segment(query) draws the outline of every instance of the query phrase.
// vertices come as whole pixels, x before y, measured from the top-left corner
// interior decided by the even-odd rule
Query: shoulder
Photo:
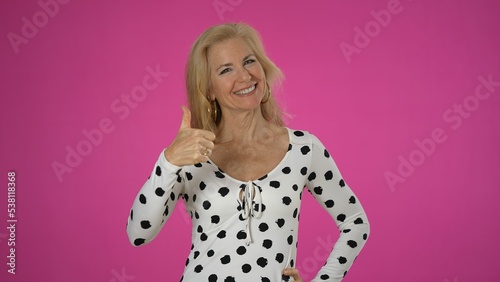
[[[305,144],[316,145],[321,144],[321,141],[313,134],[308,131],[304,130],[287,128],[289,132],[290,143],[295,144]]]

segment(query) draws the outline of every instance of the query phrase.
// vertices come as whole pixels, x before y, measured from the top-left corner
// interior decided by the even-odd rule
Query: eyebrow
[[[231,66],[234,64],[230,63],[225,63],[227,64],[223,64],[216,68],[216,71],[218,71],[223,67]],[[256,55],[252,54],[254,53],[250,54],[244,57],[243,60],[244,61],[248,59],[249,57],[254,56]]]

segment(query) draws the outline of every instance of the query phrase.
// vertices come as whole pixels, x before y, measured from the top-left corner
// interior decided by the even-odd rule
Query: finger
[[[294,280],[298,282],[303,281],[300,277],[299,274],[298,270],[294,268],[286,268],[285,270],[284,268],[283,274],[287,276],[291,276]]]
[[[183,104],[182,109],[183,113],[182,120],[180,128],[181,129],[191,128],[191,113],[189,109],[185,106]]]
[[[199,142],[200,145],[204,148],[209,149],[213,149],[214,147],[214,143],[211,141],[204,138],[201,138]]]

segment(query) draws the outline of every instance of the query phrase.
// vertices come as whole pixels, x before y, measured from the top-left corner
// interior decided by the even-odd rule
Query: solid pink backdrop
[[[346,179],[364,205],[372,226],[372,236],[344,281],[500,281],[497,264],[500,247],[498,240],[500,137],[498,108],[500,104],[499,3],[493,0],[467,1],[394,0],[360,1],[283,1],[214,0],[200,1],[94,1],[35,0],[2,2],[0,12],[1,55],[0,152],[0,281],[144,281],[179,281],[190,245],[190,222],[181,203],[161,234],[150,244],[137,249],[129,244],[124,227],[134,197],[146,179],[159,153],[174,138],[181,119],[181,105],[185,103],[184,67],[191,44],[202,31],[211,25],[229,21],[244,21],[255,27],[262,35],[268,54],[287,76],[279,97],[290,116],[288,127],[312,131],[328,148]],[[302,207],[298,266],[306,282],[315,275],[338,232],[326,212],[306,192]],[[16,275],[8,274],[9,236],[7,217],[7,172],[16,172]],[[121,100],[132,92],[135,100]]]

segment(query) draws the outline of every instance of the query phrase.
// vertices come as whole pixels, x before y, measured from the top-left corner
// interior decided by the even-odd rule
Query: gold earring
[[[217,123],[218,115],[218,108],[217,103],[215,98],[214,100],[210,100],[210,108],[209,106],[208,111],[214,123]]]
[[[271,88],[270,88],[268,83],[266,81],[266,89],[265,93],[264,98],[261,102],[261,104],[262,104],[266,103],[269,99],[271,95]],[[267,99],[266,97],[267,95]]]

